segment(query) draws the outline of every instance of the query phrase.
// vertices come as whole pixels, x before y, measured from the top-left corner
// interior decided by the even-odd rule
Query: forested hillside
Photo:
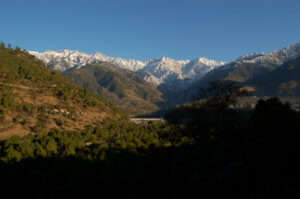
[[[52,129],[69,130],[79,130],[84,129],[87,125],[97,126],[106,118],[120,118],[122,114],[113,104],[90,92],[75,85],[72,81],[55,71],[48,69],[46,65],[25,51],[18,48],[14,49],[7,47],[2,43],[0,46],[0,118],[0,138],[5,138],[14,135],[26,135],[29,133],[38,133],[47,132]]]

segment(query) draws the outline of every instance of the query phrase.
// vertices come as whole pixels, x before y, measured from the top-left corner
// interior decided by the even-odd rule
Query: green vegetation
[[[193,122],[178,124],[161,124],[163,123],[137,125],[126,121],[116,121],[106,120],[100,128],[89,127],[81,132],[61,131],[53,131],[47,134],[37,135],[29,135],[22,138],[18,137],[12,137],[0,143],[0,158],[2,167],[0,171],[4,187],[16,186],[21,187],[22,193],[39,198],[46,194],[46,198],[50,198],[48,194],[56,198],[73,197],[92,197],[100,191],[102,196],[113,198],[117,197],[130,198],[174,198],[188,198],[210,194],[211,198],[227,197],[236,198],[268,197],[278,194],[282,194],[287,197],[296,195],[298,191],[297,184],[299,176],[297,164],[298,158],[299,130],[300,114],[291,110],[288,104],[284,104],[274,97],[266,101],[260,100],[257,106],[243,122],[236,125],[239,120],[239,114],[233,114],[231,122],[227,120],[220,120],[213,122],[206,120],[199,123],[197,116],[190,118]],[[121,187],[122,191],[112,192],[104,187],[108,186]],[[207,113],[215,111],[212,107]],[[199,104],[197,110],[205,104]],[[149,185],[152,191],[148,193]],[[198,114],[203,114],[198,110]],[[274,133],[279,131],[284,133]]]
[[[21,51],[18,47],[16,49],[6,48],[4,44],[1,44],[0,51],[0,74],[1,86],[13,87],[13,85],[19,84],[20,87],[23,86],[29,90],[33,90],[35,89],[39,92],[51,91],[58,97],[66,101],[68,100],[72,100],[79,103],[83,106],[101,106],[101,103],[99,103],[99,99],[105,102],[104,106],[105,105],[113,107],[111,103],[105,101],[100,97],[87,91],[88,90],[78,88],[74,83],[67,78],[63,77],[59,73],[54,71],[50,69],[44,64],[25,51]]]
[[[125,116],[111,103],[105,100],[101,97],[91,92],[79,87],[69,79],[50,69],[47,66],[24,50],[17,47],[14,49],[10,47],[6,47],[2,42],[0,45],[0,113],[1,120],[0,135],[0,140],[11,135],[24,135],[33,132],[38,133],[43,132],[47,132],[51,129],[70,130],[77,129],[84,129],[85,126],[89,125],[98,126],[105,117],[110,118],[120,118]],[[82,114],[90,115],[90,118],[81,118]],[[59,120],[62,122],[57,122]]]
[[[102,160],[106,153],[113,153],[124,150],[129,152],[136,153],[142,152],[148,149],[175,147],[181,146],[185,144],[192,144],[193,140],[183,127],[172,125],[157,124],[139,125],[125,121],[115,122],[117,121],[107,120],[101,126],[96,128],[90,127],[83,131],[78,132],[62,131],[53,131],[46,134],[41,134],[34,136],[30,135],[22,138],[18,137],[11,137],[10,139],[0,142],[1,147],[1,161],[6,162],[18,162],[26,159],[75,157],[85,160]]]

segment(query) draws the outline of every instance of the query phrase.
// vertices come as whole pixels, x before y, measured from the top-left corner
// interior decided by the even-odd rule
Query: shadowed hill
[[[300,81],[300,57],[297,58],[286,63],[277,69],[265,75],[255,78],[247,83],[255,87],[257,91],[257,95],[278,96],[294,96],[299,97],[300,95],[300,89],[299,85]]]
[[[68,76],[78,84],[83,87],[108,99],[117,105],[123,110],[127,112],[132,115],[143,115],[151,113],[159,110],[159,107],[163,104],[162,93],[153,86],[148,83],[140,77],[132,72],[119,68],[112,64],[103,62],[102,63],[90,65],[85,66],[79,69],[75,69],[67,71],[64,74]]]
[[[197,95],[197,91],[202,87],[203,88],[208,87],[211,81],[222,80],[226,80],[236,82],[242,85],[255,84],[258,90],[257,94],[263,96],[270,95],[274,96],[281,95],[286,95],[283,90],[280,94],[278,91],[278,84],[282,79],[282,75],[279,73],[283,72],[284,64],[298,58],[300,54],[300,44],[295,44],[271,53],[267,54],[257,54],[247,55],[240,58],[206,74],[201,80],[194,82],[187,91],[189,94],[189,96]],[[281,85],[284,87],[294,87],[296,82],[287,83],[287,82],[293,80],[288,74],[285,75],[285,82],[280,82],[288,85]],[[272,91],[267,90],[270,88]]]
[[[25,51],[18,48],[14,49],[6,48],[4,44],[0,44],[0,49],[0,138],[5,138],[14,135],[24,136],[30,132],[37,133],[47,132],[51,129],[72,130],[80,130],[89,125],[96,126],[100,124],[103,119],[108,118],[118,118],[122,115],[112,104],[104,100],[100,97],[76,86],[72,81],[56,72],[47,68],[47,66]]]

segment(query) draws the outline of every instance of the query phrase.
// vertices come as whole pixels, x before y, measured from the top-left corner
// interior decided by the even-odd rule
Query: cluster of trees
[[[15,105],[14,100],[15,102],[14,94],[13,94],[11,89],[7,87],[3,86],[0,86],[0,109],[12,107]]]
[[[22,138],[15,136],[1,142],[0,143],[0,156],[2,161],[7,162],[17,162],[25,159],[46,158],[52,158],[57,157],[61,158],[68,157],[78,157],[84,159],[96,160],[103,159],[107,150],[114,151],[126,150],[136,153],[141,150],[145,150],[150,148],[169,147],[174,147],[193,143],[193,139],[186,131],[183,126],[167,125],[159,123],[153,123],[143,126],[130,123],[126,120],[114,121],[116,120],[107,120],[99,128],[89,127],[81,132],[72,132],[55,130],[46,134],[33,135],[29,135]]]
[[[107,121],[97,128],[88,127],[85,131],[77,132],[64,132],[54,131],[47,134],[34,136],[30,135],[22,138],[13,137],[0,143],[0,153],[3,176],[1,180],[15,179],[15,183],[27,183],[26,190],[34,190],[41,194],[50,193],[56,197],[77,196],[83,197],[86,193],[95,194],[96,187],[108,185],[121,186],[126,190],[112,193],[102,189],[101,194],[111,196],[122,196],[126,198],[137,198],[142,196],[148,198],[158,197],[167,198],[183,198],[190,197],[195,194],[199,196],[208,194],[212,197],[219,197],[228,194],[232,197],[252,198],[253,195],[260,197],[277,195],[276,191],[281,191],[286,197],[296,193],[298,185],[297,149],[299,143],[300,115],[291,109],[289,105],[282,103],[276,98],[265,100],[260,100],[248,120],[241,125],[217,126],[212,123],[202,123],[190,125],[154,123],[138,125],[125,121]],[[148,193],[147,188],[150,184],[153,191]],[[51,191],[44,188],[51,185]],[[279,134],[275,133],[280,130]]]
[[[237,104],[240,97],[248,96],[250,93],[244,90],[233,82],[229,81],[218,80],[210,83],[210,87],[200,89],[197,97],[194,97],[195,101],[177,107],[167,112],[165,115],[166,120],[172,123],[191,125],[200,127],[215,128],[222,128],[235,126],[240,125],[249,119],[252,111],[245,109],[236,110],[232,108]]]

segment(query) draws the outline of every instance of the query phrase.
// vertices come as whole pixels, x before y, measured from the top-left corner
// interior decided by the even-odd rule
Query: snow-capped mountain
[[[80,68],[88,64],[91,64],[99,62],[107,62],[112,63],[122,68],[127,69],[131,71],[136,71],[144,67],[145,63],[141,61],[135,60],[126,59],[110,57],[98,52],[97,53],[92,55],[77,51],[69,50],[65,49],[67,50],[59,51],[46,51],[42,53],[41,53],[34,51],[29,51],[29,54],[30,53],[43,61],[50,67],[56,70],[60,71],[64,71],[75,67],[76,68]]]
[[[157,86],[164,83],[172,85],[176,80],[191,80],[189,82],[198,79],[202,77],[208,72],[212,70],[225,64],[224,62],[220,62],[208,59],[203,57],[192,60],[177,60],[166,57],[161,57],[163,58],[144,61],[130,59],[126,59],[107,56],[101,53],[92,54],[92,55],[77,51],[67,50],[61,51],[46,51],[42,53],[31,51],[29,52],[33,55],[45,62],[49,67],[62,72],[72,68],[80,68],[88,64],[92,64],[102,62],[108,62],[116,65],[121,68],[136,72],[142,76],[145,80]]]
[[[239,61],[252,60],[258,57],[263,56],[266,54],[262,53],[253,52],[242,56],[239,57],[239,59],[238,57],[236,61]]]
[[[275,65],[281,65],[285,62],[291,59],[293,59],[299,56],[300,54],[300,43],[297,44],[288,46],[284,48],[267,54],[263,53],[252,53],[239,57],[236,61],[244,62],[248,63],[247,62],[260,64],[267,63],[271,63]]]
[[[219,62],[205,58],[198,58],[194,60],[176,60],[166,57],[162,57],[162,58],[150,61],[148,63],[144,68],[139,71],[144,73],[144,79],[156,85],[159,85],[163,83],[167,84],[171,84],[178,80],[186,80],[183,82],[187,83],[191,82],[204,76],[208,72],[224,64],[224,62]]]
[[[288,47],[266,54],[262,53],[251,53],[238,58],[234,61],[217,68],[214,70],[206,74],[204,78],[202,78],[199,84],[206,85],[211,81],[221,79],[231,80],[234,81],[243,82],[248,81],[262,74],[267,73],[276,69],[288,61],[296,58],[300,56],[300,43],[297,44],[288,46]]]

